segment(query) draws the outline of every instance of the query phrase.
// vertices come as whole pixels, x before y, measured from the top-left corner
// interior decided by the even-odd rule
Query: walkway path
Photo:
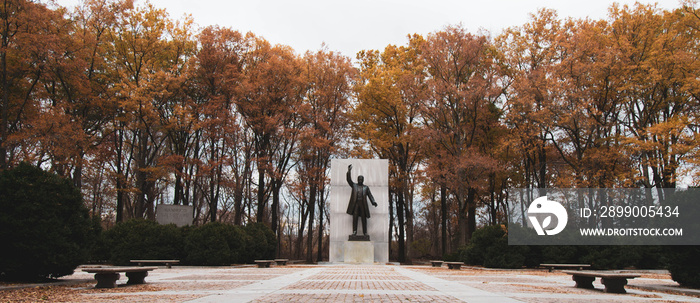
[[[466,298],[469,293],[482,297],[489,297],[492,302],[518,302],[509,298],[461,285],[456,282],[447,281],[414,271],[394,266],[326,266],[307,269],[301,272],[260,282],[221,294],[214,295],[191,301],[192,302],[246,302],[250,299],[256,299],[252,302],[354,302],[358,301],[405,302],[455,302],[459,298]],[[244,297],[238,297],[239,293],[248,295],[250,290],[259,291],[255,294]]]
[[[368,265],[357,266],[347,265],[298,265],[267,268],[243,267],[174,267],[170,269],[160,268],[148,275],[145,285],[125,286],[114,289],[93,289],[94,282],[73,286],[66,286],[71,292],[64,301],[58,298],[53,301],[109,302],[190,302],[195,303],[230,302],[460,302],[692,302],[700,302],[700,298],[643,290],[653,286],[677,287],[667,274],[650,273],[630,281],[627,294],[609,294],[602,292],[602,285],[596,280],[596,290],[576,289],[570,276],[557,272],[550,273],[542,270],[494,270],[472,269],[453,270],[420,266]],[[77,280],[91,278],[89,274],[78,271],[67,279]],[[117,284],[124,284],[127,278],[123,277]]]

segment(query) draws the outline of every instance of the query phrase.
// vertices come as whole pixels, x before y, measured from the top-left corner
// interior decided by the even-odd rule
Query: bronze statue
[[[367,199],[371,201],[372,205],[376,207],[378,206],[373,197],[369,187],[363,184],[364,178],[362,175],[358,176],[357,183],[354,183],[351,178],[351,173],[352,165],[349,165],[346,176],[348,184],[352,187],[352,192],[346,213],[353,216],[353,232],[351,237],[357,235],[357,222],[358,218],[362,220],[363,235],[369,240],[367,233],[367,219],[370,215]]]

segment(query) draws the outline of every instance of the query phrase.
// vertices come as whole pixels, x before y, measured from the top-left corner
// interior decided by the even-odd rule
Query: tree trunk
[[[123,178],[124,174],[122,166],[123,150],[123,125],[120,121],[120,129],[117,130],[117,134],[115,137],[116,161],[116,168],[117,172],[116,181],[117,200],[116,211],[116,223],[123,222],[124,220],[124,182]]]
[[[147,191],[145,197],[146,198],[145,203],[145,214],[147,219],[155,221],[155,181],[147,181],[146,184]]]
[[[461,189],[459,194],[455,196],[458,204],[458,222],[456,238],[457,242],[457,247],[461,247],[467,244],[466,242],[467,228],[467,199],[463,193]]]
[[[238,185],[238,182],[242,182],[240,181],[236,181],[237,183],[235,186],[234,197],[233,196],[234,202],[234,217],[233,224],[236,225],[241,225],[242,221],[243,207],[243,192],[244,186],[242,186],[243,184]]]
[[[82,178],[84,153],[82,150],[80,150],[75,169],[73,173],[72,180],[73,178],[73,184],[78,190],[82,190]]]
[[[393,236],[394,213],[393,193],[390,190],[389,193],[389,229],[388,233],[389,237],[389,256],[393,255],[392,254],[392,245],[391,240]]]
[[[543,188],[547,187],[546,184],[546,178],[547,172],[546,173],[547,164],[546,166],[547,157],[546,152],[543,148],[540,150],[539,161],[539,173],[538,188]]]
[[[257,222],[264,222],[265,216],[265,209],[267,202],[265,198],[265,192],[266,188],[265,179],[265,175],[267,168],[267,164],[264,162],[270,161],[270,157],[268,153],[268,147],[270,144],[270,135],[264,134],[258,140],[256,144],[256,155],[258,156],[256,160],[258,172],[258,184],[257,201],[258,205],[257,214]]]
[[[324,222],[323,224],[324,216],[324,205],[325,197],[324,193],[325,187],[322,183],[319,191],[320,195],[318,201],[319,216],[318,235],[318,243],[317,258],[317,262],[322,262],[323,254],[323,242]]]
[[[315,203],[317,192],[316,194],[317,189],[315,185],[309,183],[310,189],[309,200],[308,210],[309,208],[308,228],[307,235],[308,233],[307,244],[307,252],[306,261],[309,263],[313,263],[313,227],[315,208]]]
[[[257,203],[257,222],[264,222],[264,216],[265,206],[266,202],[264,198],[265,180],[265,176],[264,167],[261,167],[261,162],[263,161],[258,161],[258,180]]]
[[[429,221],[431,226],[430,231],[431,246],[430,253],[433,256],[438,256],[440,249],[440,241],[436,240],[440,238],[440,223],[441,223],[438,212],[438,207],[436,198],[436,194],[435,190],[431,190],[431,195],[430,204],[431,202]]]
[[[281,240],[283,232],[279,230],[279,206],[280,192],[282,185],[282,180],[272,180],[272,194],[271,217],[271,228],[273,232],[276,236],[277,242],[277,252],[280,253],[281,249]]]
[[[405,202],[404,204],[404,198],[403,191],[399,190],[397,193],[398,202],[397,200],[397,211],[398,225],[399,223],[398,230],[399,235],[398,242],[398,261],[401,263],[406,263],[405,234],[404,209]]]
[[[319,210],[319,215],[318,236],[318,241],[317,258],[316,262],[322,262],[323,260],[323,234],[324,230],[323,225],[323,212],[321,208]]]
[[[136,194],[136,201],[135,210],[133,214],[135,218],[143,218],[146,210],[147,176],[146,168],[147,136],[145,130],[141,129],[138,134],[139,139],[138,144],[137,158],[136,160],[137,168],[135,172],[136,182],[135,186],[139,190]]]
[[[402,181],[403,185],[405,207],[406,225],[405,223],[406,241],[407,242],[406,247],[407,263],[412,265],[412,260],[414,257],[413,251],[411,247],[414,241],[413,226],[413,214],[412,199],[408,185],[406,180]]]
[[[234,199],[234,225],[242,225],[243,207],[243,200],[246,183],[252,176],[250,166],[250,152],[246,152],[245,158],[243,159],[245,164],[243,172],[236,180],[235,186]]]
[[[441,215],[441,250],[442,256],[445,256],[447,252],[447,206],[446,191],[446,187],[443,183],[440,186]]]
[[[181,165],[176,166],[175,182],[174,193],[174,197],[173,204],[176,205],[182,205],[183,195],[182,175],[183,169]]]
[[[187,175],[189,176],[186,180],[183,185],[184,187],[183,192],[182,205],[194,205],[195,194],[194,193],[196,189],[196,180],[200,180],[198,176],[199,166],[196,161],[187,168]],[[200,142],[201,133],[195,137],[195,142],[194,146],[192,159],[199,159],[200,146]]]
[[[476,228],[476,189],[471,188],[468,190],[467,203],[467,222],[466,239],[466,243],[469,243],[472,235]]]
[[[305,227],[307,218],[308,216],[308,209],[303,209],[300,213],[300,221],[299,219],[300,224],[298,226],[296,245],[296,251],[295,255],[297,259],[301,259],[303,254],[304,232]],[[304,202],[305,206],[308,203]]]
[[[281,234],[278,229],[279,197],[282,184],[281,180],[272,179],[270,183],[271,187],[272,195],[272,203],[270,208],[271,216],[271,228],[274,233],[279,237]]]
[[[200,188],[197,184],[200,184],[202,178],[199,174],[199,169],[198,165],[195,172],[195,178],[193,184],[192,195],[193,217],[193,222],[196,222],[199,218],[201,211],[201,202],[203,194]]]
[[[222,163],[219,163],[216,170],[216,176],[212,178],[210,189],[210,221],[215,223],[218,219],[217,215],[218,209],[218,201],[220,193],[220,187],[221,189],[220,181],[222,177]]]

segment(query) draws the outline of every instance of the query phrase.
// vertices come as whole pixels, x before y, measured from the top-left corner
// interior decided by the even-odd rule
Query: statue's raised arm
[[[353,186],[354,184],[354,183],[351,178],[352,163],[348,166],[348,170],[346,176],[347,181],[350,186]]]

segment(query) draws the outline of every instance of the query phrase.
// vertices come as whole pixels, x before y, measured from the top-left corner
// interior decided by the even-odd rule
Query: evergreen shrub
[[[509,246],[505,227],[500,225],[493,225],[478,229],[473,233],[469,244],[458,251],[458,259],[466,264],[475,265],[481,265],[485,267],[496,268],[522,268],[526,263],[526,256],[529,250],[528,246]]]
[[[262,223],[250,223],[245,228],[246,233],[249,237],[248,250],[244,257],[245,259],[241,262],[248,263],[252,263],[257,259],[274,259],[276,254],[276,245],[277,243],[276,236],[270,227]]]
[[[104,237],[102,244],[105,245],[101,250],[109,252],[109,262],[115,265],[129,265],[131,259],[180,259],[183,254],[183,240],[182,231],[173,224],[161,225],[154,221],[142,219],[132,219],[118,224],[112,228],[103,233]]]
[[[153,221],[141,219],[135,219],[120,223],[103,233],[99,243],[92,253],[95,260],[106,260],[115,265],[128,265],[132,259],[174,259],[181,260],[182,264],[192,265],[215,266],[245,263],[253,263],[255,259],[274,259],[276,250],[276,237],[270,228],[261,223],[252,223],[245,227],[232,225],[218,222],[208,223],[201,226],[187,226],[179,228],[172,224],[166,225],[161,225]]]
[[[671,274],[673,280],[686,287],[700,288],[700,246],[668,246],[666,255],[668,262],[667,268]]]
[[[91,247],[96,238],[97,231],[83,203],[81,194],[70,181],[31,165],[22,163],[18,167],[0,172],[0,242],[3,246],[0,250],[0,278],[8,280],[39,280],[59,277],[72,274],[76,267],[88,259]]]
[[[242,227],[217,222],[213,222],[194,228],[189,231],[185,240],[186,263],[193,265],[230,265],[236,263],[242,263],[246,254],[248,244],[252,242]]]

